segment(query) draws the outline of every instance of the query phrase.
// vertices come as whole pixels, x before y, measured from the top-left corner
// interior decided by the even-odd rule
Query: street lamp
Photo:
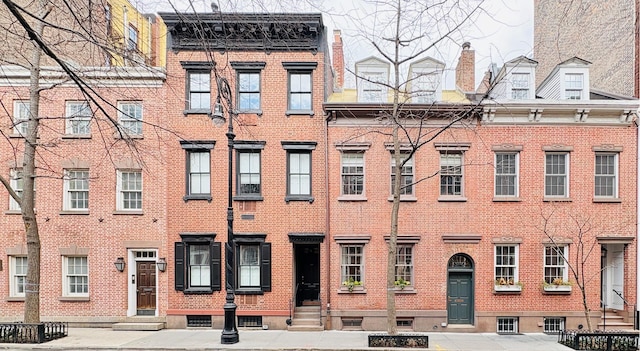
[[[233,221],[232,184],[233,148],[235,135],[233,131],[233,108],[231,90],[228,81],[223,77],[217,78],[218,95],[211,118],[215,126],[223,126],[226,120],[222,103],[222,99],[226,100],[227,110],[229,112],[228,129],[226,134],[228,141],[228,197],[227,220],[227,241],[225,247],[225,273],[226,301],[224,305],[224,327],[222,332],[221,341],[222,344],[236,344],[239,340],[239,336],[236,324],[236,310],[237,306],[234,301],[234,280]]]

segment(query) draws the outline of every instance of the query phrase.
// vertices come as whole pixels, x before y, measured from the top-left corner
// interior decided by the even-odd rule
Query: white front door
[[[602,261],[606,264],[603,268],[602,297],[608,309],[624,310],[624,301],[620,295],[624,296],[624,245],[620,244],[610,245],[606,245],[606,258]]]

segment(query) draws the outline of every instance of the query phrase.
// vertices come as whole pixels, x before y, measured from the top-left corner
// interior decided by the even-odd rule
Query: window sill
[[[572,199],[568,197],[549,197],[546,196],[543,198],[543,202],[572,202]]]
[[[211,113],[211,109],[187,109],[183,111],[183,113],[185,116],[190,115],[203,114],[210,115]]]
[[[364,287],[360,286],[361,287],[354,287],[352,291],[349,291],[348,288],[344,287],[342,287],[336,292],[339,294],[365,294],[368,292],[367,291]]]
[[[417,290],[412,287],[406,286],[406,287],[402,289],[397,287],[394,288],[394,291],[396,295],[411,294],[417,294]]]
[[[213,289],[209,288],[196,289],[194,288],[188,288],[183,291],[184,294],[186,295],[207,294],[211,294],[213,293]]]
[[[551,285],[547,286],[543,286],[543,292],[546,294],[570,294],[572,290],[572,286],[570,285]]]
[[[520,202],[523,200],[519,197],[494,197],[493,200],[493,202]]]
[[[494,294],[521,294],[522,290],[522,287],[518,285],[494,285]]]
[[[8,297],[4,300],[7,302],[23,302],[25,301],[25,297],[19,297],[16,296],[12,297]]]
[[[408,195],[401,195],[400,197],[400,201],[403,202],[417,202],[417,197]],[[391,197],[388,197],[388,201],[391,202],[393,201],[393,196],[389,196]]]
[[[264,293],[261,289],[257,288],[248,288],[242,289],[244,288],[238,288],[235,292],[236,295],[263,295]]]
[[[262,201],[265,199],[260,195],[237,195],[233,197],[233,201]]]
[[[132,134],[120,133],[116,132],[115,134],[114,132],[114,139],[123,139],[121,140],[128,139],[144,139],[144,136],[141,134]]]
[[[439,202],[466,202],[467,200],[467,198],[462,196],[444,195],[445,196],[440,196],[438,199]]]
[[[90,301],[90,297],[86,296],[87,297],[77,297],[67,296],[63,296],[58,298],[58,301],[65,302],[86,302]]]
[[[594,203],[620,203],[623,201],[619,198],[600,198],[596,197],[592,199]]]
[[[262,118],[263,112],[260,108],[259,110],[237,110],[236,112],[238,115],[243,114],[254,114]]]
[[[8,210],[3,212],[5,213],[3,214],[8,215],[21,215],[21,211],[19,210]]]
[[[285,196],[285,202],[288,203],[292,201],[308,201],[309,203],[313,203],[315,199],[311,196],[303,196],[295,195]]]
[[[64,210],[59,212],[59,215],[89,215],[89,210],[76,210],[78,211],[72,210]]]
[[[143,215],[144,213],[144,212],[140,210],[132,211],[121,210],[117,210],[112,213],[114,215],[138,215],[136,216]]]
[[[9,136],[9,138],[24,138],[24,136],[20,134],[11,134],[7,136]]]
[[[367,201],[367,197],[363,195],[342,195],[337,198],[338,201]]]
[[[315,115],[313,110],[287,110],[285,113],[286,116],[299,115],[308,116],[312,117]]]
[[[198,201],[205,200],[211,203],[212,199],[211,195],[186,195],[183,197],[183,201],[185,202],[192,201]]]
[[[61,137],[63,139],[91,139],[93,135],[89,134],[66,134]]]

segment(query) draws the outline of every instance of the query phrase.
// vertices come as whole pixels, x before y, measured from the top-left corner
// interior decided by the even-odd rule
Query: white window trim
[[[570,198],[570,192],[569,194],[570,187],[569,185],[570,181],[570,152],[560,151],[562,152],[545,152],[544,173],[544,198]],[[547,191],[547,185],[546,180],[547,172],[546,173],[547,164],[546,155],[565,155],[565,167],[566,169],[564,191],[565,189],[565,195],[548,195],[546,191]],[[557,176],[557,173],[552,175]]]
[[[144,186],[142,174],[141,170],[136,170],[134,169],[130,170],[122,169],[117,171],[116,197],[116,211],[134,212],[138,212],[142,211],[142,208],[136,209],[128,209],[124,207],[124,199],[122,185],[122,172],[129,173],[140,173],[141,177],[141,187],[140,191],[142,199],[142,204],[144,204],[144,196],[143,192]]]
[[[517,317],[498,317],[496,320],[496,329],[497,333],[512,334],[517,334],[519,331],[518,325],[519,323],[519,318]],[[501,330],[500,325],[500,321],[502,320],[512,320],[513,322],[513,330],[507,330],[509,331]]]
[[[142,102],[138,101],[119,101],[118,104],[118,120],[123,131],[125,131],[128,135],[135,136],[143,136],[143,130],[144,110]],[[140,110],[140,119],[135,119],[137,118],[130,117],[123,112],[123,105],[135,105],[139,106]],[[140,132],[133,132],[128,128],[124,126],[123,122],[136,122],[140,124]]]
[[[355,150],[353,151],[345,151],[341,152],[340,157],[340,198],[364,198],[366,195],[366,163],[365,152],[360,150]],[[344,165],[343,160],[343,156],[346,154],[358,154],[362,155],[362,164],[363,170],[362,174],[363,180],[362,190],[361,194],[344,194],[344,190],[343,177],[344,174],[342,170]]]
[[[494,156],[494,164],[497,165],[497,159],[498,154],[515,154],[515,191],[514,195],[497,195],[497,184],[496,180],[497,176],[506,174],[497,174],[497,166],[494,169],[494,197],[499,198],[519,198],[519,179],[520,181],[519,172],[520,172],[519,165],[520,161],[519,160],[520,152],[495,151]]]
[[[84,105],[89,111],[89,105],[87,101],[67,101],[66,104],[65,132],[68,135],[86,135],[90,134],[91,126],[90,122],[92,117],[91,114],[85,115],[79,115],[73,116],[71,110],[71,106],[76,105]],[[72,121],[88,121],[88,133],[74,133],[73,128]]]
[[[439,163],[440,171],[438,187],[439,201],[448,200],[453,200],[457,199],[466,200],[465,193],[465,169],[464,165],[465,161],[465,150],[455,151],[442,151],[442,149],[439,153]],[[441,172],[442,168],[442,157],[445,155],[451,155],[454,154],[460,154],[460,194],[442,194],[442,176]]]
[[[361,258],[360,269],[360,283],[359,287],[362,288],[365,284],[365,264],[366,260],[365,255],[365,244],[359,243],[340,243],[340,269],[341,285],[348,278],[343,275],[343,269],[345,266],[349,266],[342,261],[343,257],[343,247],[360,247],[361,252],[360,253]],[[340,287],[343,289],[348,289],[344,285]]]
[[[527,92],[525,99],[531,99],[531,74],[527,72],[512,72],[510,81],[511,91],[511,98],[517,100],[521,98],[514,98],[514,92],[519,91]],[[516,76],[526,76],[527,80],[526,81],[526,87],[519,86],[514,82],[521,82],[515,79]]]
[[[89,279],[89,261],[87,256],[62,256],[62,292],[64,297],[89,297],[90,284]],[[86,258],[87,262],[87,293],[71,293],[69,287],[69,283],[68,279],[69,275],[68,268],[68,259],[72,257],[82,257]],[[73,276],[81,276],[83,275],[77,274]]]
[[[25,135],[28,130],[28,115],[26,119],[20,116],[23,108],[26,109],[26,114],[30,113],[30,100],[15,100],[13,106],[13,122],[15,125],[13,131],[15,135],[25,136]],[[25,122],[17,123],[21,121]]]
[[[89,207],[85,208],[72,208],[71,205],[70,189],[69,184],[70,179],[69,176],[69,172],[76,171],[80,171],[80,172],[84,171],[88,172],[88,169],[64,169],[63,203],[63,211],[85,212],[89,212]],[[91,192],[88,188],[86,192]],[[89,181],[88,177],[86,181]]]
[[[412,179],[412,183],[410,186],[411,190],[411,194],[400,194],[401,199],[410,198],[415,198],[415,167],[413,154],[404,165],[405,166],[410,165],[412,171],[410,174]],[[394,185],[392,179],[394,175],[395,159],[393,152],[392,151],[390,159],[390,178],[389,176],[390,184],[390,196],[393,196],[393,190]],[[406,157],[408,153],[401,153],[401,163]],[[401,171],[401,178],[407,175]],[[401,181],[401,187],[404,185]],[[402,187],[401,190],[402,193]]]
[[[558,249],[564,248],[563,249],[564,252],[560,256],[564,258],[563,261],[563,276],[562,278],[564,282],[568,282],[569,278],[568,265],[567,259],[569,258],[569,245],[546,245],[543,249],[543,281],[546,278],[545,273],[545,268],[547,267],[546,262],[546,248],[550,247]],[[557,267],[555,266],[549,266],[552,267]]]
[[[494,247],[494,281],[497,281],[496,268],[498,268],[497,261],[497,247],[499,246],[504,247],[508,246],[509,247],[515,247],[514,253],[515,259],[513,283],[516,284],[519,282],[519,244],[512,245],[504,244],[495,244]],[[499,267],[512,267],[509,265],[502,265]]]
[[[595,187],[594,190],[594,197],[598,199],[617,199],[619,196],[619,153],[605,152],[596,152],[594,156],[594,183],[595,181],[595,177],[599,176],[595,172],[595,166],[596,168],[595,159],[598,156],[614,156],[614,183],[613,196],[595,195]]]
[[[9,287],[10,291],[9,292],[9,296],[12,297],[24,298],[26,293],[21,293],[17,292],[16,279],[16,258],[26,258],[26,256],[9,256],[9,280],[10,278]],[[26,289],[26,272],[24,276],[25,278],[25,291]]]
[[[243,243],[239,243],[238,246],[238,279],[237,286],[241,289],[261,289],[262,266],[261,263],[261,248],[258,243],[254,244]],[[244,251],[247,247],[251,247],[253,249],[257,249],[257,264],[253,265],[241,265],[242,261],[242,256]],[[254,270],[257,266],[257,282],[247,284],[243,284],[243,278],[253,278]],[[251,271],[248,273],[250,277],[245,277],[242,271],[245,266],[251,268]]]
[[[19,195],[23,194],[24,189],[23,188],[17,189],[17,187],[18,179],[17,181],[18,174],[23,170],[14,168],[15,169],[11,169],[10,176],[10,185],[13,190],[18,193],[19,191]],[[21,207],[19,203],[17,202],[9,195],[9,210],[12,211],[20,211]]]

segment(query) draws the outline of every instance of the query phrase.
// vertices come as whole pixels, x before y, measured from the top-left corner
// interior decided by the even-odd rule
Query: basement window
[[[363,330],[362,327],[362,322],[363,318],[361,317],[343,317],[341,320],[343,328],[341,329],[346,330]]]
[[[187,315],[187,327],[207,327],[211,328],[212,326],[212,317],[209,315]]]
[[[262,323],[262,316],[238,316],[238,326],[241,327],[257,327],[261,328],[263,324]]]

